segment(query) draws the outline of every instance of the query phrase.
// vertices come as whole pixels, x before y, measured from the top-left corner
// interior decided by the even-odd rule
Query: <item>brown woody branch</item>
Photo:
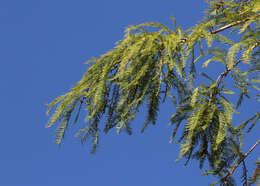
[[[225,70],[227,71],[222,72],[218,77],[216,83],[218,84],[216,86],[218,87],[221,81],[224,77],[228,75],[228,74],[232,69],[233,68],[237,66],[242,60],[242,58],[240,58],[240,59],[236,61],[232,67],[229,67]],[[259,41],[255,43],[252,47],[252,49],[253,49],[258,46],[259,42]]]
[[[226,25],[210,32],[211,34],[215,34],[219,32],[223,31],[234,26],[238,25],[242,23],[244,23],[249,20],[251,19],[249,18],[245,18],[247,19],[237,21]],[[254,17],[256,18],[260,16],[260,14],[258,14]]]
[[[235,67],[242,61],[241,57],[239,60],[235,62],[235,63],[232,67],[232,68],[230,67],[225,70],[227,71],[222,72],[218,77],[216,83],[218,84],[216,86],[218,87],[222,79],[227,76],[230,71],[231,71],[233,67]]]
[[[239,60],[235,62],[235,64],[231,67],[226,68],[226,70],[219,75],[216,81],[216,85],[214,89],[215,90],[211,92],[210,98],[209,102],[212,102],[210,101],[214,98],[213,97],[216,93],[217,89],[219,86],[219,85],[224,77],[226,77],[228,74],[232,69],[233,68],[239,64],[242,60],[241,57]]]
[[[245,22],[249,20],[249,18],[247,18],[247,19],[234,22],[235,23],[231,23],[229,24],[224,26],[210,32],[212,34],[217,34],[217,33],[225,30],[232,27]]]
[[[211,34],[216,34],[227,29],[240,24],[244,23],[249,20],[251,19],[249,18],[245,18],[247,19],[237,21],[223,26],[215,30],[210,31]],[[187,40],[187,38],[181,38],[180,42],[183,43],[185,43]],[[256,18],[260,16],[260,14],[258,14],[257,13]]]
[[[225,177],[224,179],[226,182],[228,178],[233,174],[236,169],[245,159],[255,148],[260,142],[260,138],[250,149],[247,153],[243,154],[242,156],[236,163],[228,173]]]

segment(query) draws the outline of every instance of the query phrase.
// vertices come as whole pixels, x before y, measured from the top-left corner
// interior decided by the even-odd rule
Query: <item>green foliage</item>
[[[258,186],[260,185],[260,160],[259,160],[255,162],[256,166],[256,167],[252,176],[250,180],[251,185],[252,184],[256,183],[257,179],[258,181]]]
[[[249,93],[253,90],[259,91],[259,74],[260,69],[259,56],[259,38],[260,34],[259,19],[260,4],[259,0],[243,1],[208,1],[209,8],[204,19],[199,23],[186,31],[176,24],[175,18],[171,18],[175,26],[173,30],[166,26],[159,23],[145,23],[127,28],[124,38],[116,43],[115,48],[98,58],[94,58],[86,63],[92,63],[80,81],[67,93],[57,98],[49,104],[48,115],[54,109],[54,113],[50,117],[47,127],[51,127],[57,122],[56,143],[61,144],[68,126],[75,114],[73,125],[77,123],[82,109],[86,110],[86,126],[80,129],[76,135],[80,137],[83,142],[92,137],[93,146],[92,150],[93,154],[98,144],[100,131],[108,132],[115,127],[119,133],[123,130],[130,134],[132,133],[131,122],[136,116],[142,105],[147,105],[147,116],[142,128],[141,133],[151,124],[156,124],[160,104],[170,99],[177,110],[171,117],[170,126],[174,127],[170,142],[173,141],[179,129],[183,129],[177,142],[181,144],[180,158],[186,158],[187,164],[191,158],[199,160],[201,169],[207,159],[209,166],[205,171],[205,175],[213,174],[220,179],[217,183],[233,185],[234,181],[231,175],[226,177],[236,161],[244,156],[241,150],[244,133],[252,131],[260,117],[260,111],[239,125],[232,124],[233,114],[238,113],[236,109],[242,105],[245,96],[250,99]],[[203,72],[198,76],[195,69],[200,65],[206,69],[210,64],[217,62],[223,65],[223,71],[216,80]],[[232,28],[231,32],[238,34],[239,40],[235,42],[228,38],[229,34],[224,35],[219,32]],[[234,89],[230,91],[222,78],[231,75]],[[240,93],[236,106],[224,95],[236,96],[237,89]],[[246,166],[243,160],[243,184],[248,185]],[[259,176],[259,162],[251,180],[252,184]],[[206,78],[209,82],[195,86],[201,77]],[[241,63],[248,67],[239,69]],[[256,96],[260,96],[259,92]]]

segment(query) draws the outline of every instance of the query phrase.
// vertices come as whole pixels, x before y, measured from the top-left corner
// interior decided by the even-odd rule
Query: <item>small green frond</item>
[[[46,126],[47,128],[53,126],[59,118],[60,119],[62,118],[68,113],[66,112],[70,112],[70,108],[69,108],[70,106],[73,110],[74,109],[78,101],[76,100],[79,99],[75,96],[73,97],[68,94],[67,97],[61,98],[64,100],[60,102],[54,113],[51,117],[47,125]],[[56,102],[55,104],[59,103],[57,101],[56,103],[57,99],[56,98],[55,102]],[[52,102],[51,104],[53,104]],[[51,106],[52,108],[52,105]]]
[[[59,144],[60,145],[65,135],[66,130],[68,126],[71,116],[72,113],[74,109],[78,104],[78,103],[79,102],[75,101],[68,110],[65,111],[64,116],[61,123],[59,125],[57,129],[56,128],[55,137],[55,143]]]
[[[221,92],[225,94],[229,94],[234,95],[235,93],[236,92],[226,89],[222,89]]]
[[[208,59],[206,62],[203,63],[202,67],[205,68],[207,67],[209,63],[213,61],[213,58]]]
[[[214,81],[215,83],[215,80],[208,76],[206,73],[202,72],[199,74],[210,80],[212,84]]]
[[[174,28],[176,28],[177,24],[176,23],[176,19],[172,16],[170,16],[170,18],[174,24]]]
[[[138,30],[143,27],[147,26],[149,27],[153,27],[161,29],[165,31],[169,34],[173,33],[173,31],[166,26],[160,23],[154,22],[150,22],[146,23],[140,24],[136,26],[132,26],[128,28],[126,32],[137,30]]]
[[[160,84],[159,82],[154,84],[150,91],[151,92],[149,96],[149,102],[147,106],[148,106],[148,113],[147,118],[141,130],[142,134],[143,133],[145,129],[146,129],[149,123],[155,124],[156,122],[159,109],[160,101],[160,95],[158,95],[158,93],[160,89]]]
[[[48,107],[48,111],[47,109],[46,115],[49,116],[50,114],[50,112],[56,104],[65,98],[68,94],[65,94],[63,95],[59,97],[58,97],[51,102],[52,103],[46,104]]]
[[[259,112],[257,113],[251,117],[247,120],[238,125],[235,129],[237,130],[235,131],[241,131],[245,129],[249,124],[250,123],[252,122],[251,126],[249,127],[248,131],[249,133],[252,128],[252,126],[253,128],[260,117],[260,112]]]
[[[256,124],[260,118],[260,113],[259,111],[256,115],[256,116],[250,127],[248,128],[247,132],[250,132]]]
[[[182,121],[183,120],[186,118],[186,115],[183,115],[183,116],[177,124],[176,124],[171,136],[169,143],[172,143],[173,142],[177,132],[179,128]]]
[[[233,107],[232,109],[233,105],[231,103],[226,100],[222,98],[219,98],[218,101],[220,102],[224,109],[224,113],[223,113],[225,117],[225,122],[226,120],[227,125],[231,125],[232,117],[232,116],[235,111],[234,109],[233,111]]]
[[[194,85],[194,81],[196,77],[196,72],[195,63],[195,59],[194,48],[192,49],[191,60],[188,67],[189,69],[189,78],[188,80],[190,89],[193,89]]]
[[[62,121],[64,122],[60,124],[59,125],[55,132],[55,143],[60,145],[62,141],[63,137],[64,139],[65,132],[68,126],[68,120],[64,120],[66,121]]]
[[[234,45],[235,43],[233,41],[221,34],[217,34],[219,35],[215,35],[215,40],[219,41],[221,43],[225,44]]]
[[[240,106],[242,102],[244,97],[244,93],[242,92],[241,92],[238,99],[236,106],[236,109]]]
[[[227,64],[228,68],[232,69],[234,67],[235,61],[235,57],[237,56],[235,56],[239,51],[242,44],[243,43],[237,43],[235,44],[231,47],[230,48],[227,55]]]
[[[191,107],[194,107],[196,103],[198,95],[199,95],[199,88],[197,88],[199,87],[195,88],[192,94],[191,99]]]
[[[250,184],[254,184],[254,183],[258,182],[257,185],[257,186],[260,185],[260,159],[257,159],[259,160],[255,162],[256,166],[256,167],[250,179]]]

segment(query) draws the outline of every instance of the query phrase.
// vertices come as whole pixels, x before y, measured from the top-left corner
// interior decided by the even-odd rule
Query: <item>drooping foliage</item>
[[[94,152],[98,144],[100,131],[108,132],[115,127],[118,133],[123,130],[130,134],[132,133],[131,122],[136,116],[142,105],[147,105],[147,116],[142,128],[143,133],[150,123],[155,125],[160,104],[171,99],[177,111],[170,118],[170,124],[174,127],[172,136],[170,141],[173,141],[176,134],[180,130],[180,137],[176,142],[181,144],[180,158],[193,159],[199,160],[202,169],[206,159],[209,165],[209,169],[205,171],[205,175],[212,174],[220,178],[218,182],[225,185],[233,185],[234,181],[230,172],[244,156],[241,149],[241,142],[246,132],[251,132],[260,118],[260,112],[256,111],[252,117],[238,125],[232,123],[233,114],[237,113],[237,108],[242,105],[244,97],[250,98],[250,91],[257,92],[256,96],[260,97],[259,89],[260,77],[259,44],[260,29],[259,25],[260,11],[260,2],[256,0],[241,0],[229,1],[208,1],[209,7],[203,20],[193,27],[185,31],[181,27],[176,25],[175,18],[171,18],[175,27],[172,29],[160,23],[145,23],[127,28],[123,39],[117,42],[115,48],[98,58],[94,58],[86,63],[92,63],[80,81],[67,93],[57,98],[49,104],[48,114],[54,109],[47,126],[58,125],[56,132],[56,143],[61,144],[69,123],[77,124],[82,108],[86,114],[86,126],[80,129],[76,135],[84,141],[91,138],[93,142],[92,152]],[[215,80],[205,73],[198,74],[196,69],[207,68],[210,63],[222,63],[224,72],[220,74]],[[229,90],[224,80],[225,76],[230,76],[235,90]],[[248,186],[249,182],[247,176],[245,162],[242,160],[244,169],[243,184]],[[233,96],[235,92],[239,93],[237,104],[232,102],[225,95]],[[255,182],[259,175],[259,164],[250,181]],[[235,33],[238,39],[230,39],[230,33]],[[201,77],[207,79],[208,83],[199,82]],[[242,64],[247,68],[238,68]],[[229,29],[229,33],[223,32]]]

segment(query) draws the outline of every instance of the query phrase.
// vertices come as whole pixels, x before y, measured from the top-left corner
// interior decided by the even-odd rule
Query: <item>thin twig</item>
[[[228,73],[242,61],[242,58],[240,58],[240,59],[236,61],[232,67],[229,67],[223,72],[219,75],[216,82],[218,84],[216,86],[218,87],[221,81],[224,77],[228,75]],[[259,42],[258,40],[252,47],[251,50],[252,48],[252,50],[258,46]]]
[[[219,86],[219,85],[224,77],[228,75],[228,74],[232,69],[234,67],[238,65],[242,60],[241,58],[237,61],[236,61],[232,67],[229,67],[223,72],[219,75],[216,81],[216,85],[213,91],[211,92],[209,102],[211,102],[213,98],[216,94],[217,90]]]
[[[260,138],[250,149],[247,153],[243,154],[242,156],[232,168],[225,177],[224,180],[226,180],[233,174],[236,169],[241,163],[242,162],[244,161],[247,156],[251,153],[260,142]]]
[[[217,83],[217,87],[218,87],[221,81],[224,77],[228,75],[228,74],[232,69],[233,68],[235,67],[242,61],[241,57],[238,61],[236,61],[232,67],[231,69],[231,67],[228,68],[218,76],[216,83]]]

